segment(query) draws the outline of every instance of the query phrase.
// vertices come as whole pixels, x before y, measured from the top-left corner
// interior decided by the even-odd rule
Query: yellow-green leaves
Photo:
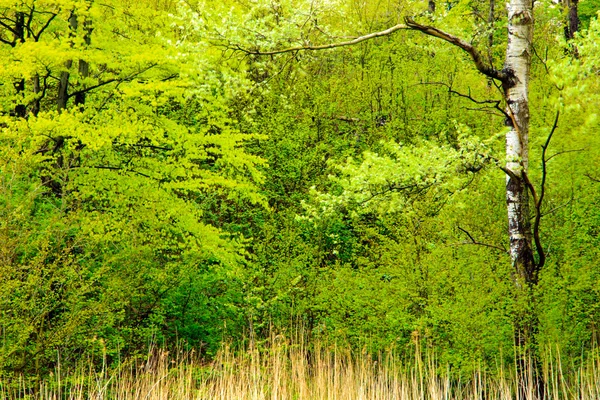
[[[405,146],[392,142],[381,143],[381,152],[365,151],[360,160],[348,159],[345,164],[337,166],[338,174],[330,178],[341,191],[339,194],[317,194],[318,209],[313,209],[312,214],[329,213],[340,207],[347,208],[356,213],[373,212],[380,214],[409,211],[412,203],[417,199],[422,200],[426,197],[433,202],[432,208],[438,207],[440,202],[444,202],[467,183],[471,174],[480,170],[491,161],[490,151],[485,143],[474,137],[462,134],[456,148],[423,141],[420,145]]]

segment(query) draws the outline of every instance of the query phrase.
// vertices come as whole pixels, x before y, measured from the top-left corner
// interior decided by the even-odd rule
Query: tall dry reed
[[[198,362],[193,353],[180,352],[174,355],[163,351],[153,351],[145,362],[124,362],[116,369],[102,368],[99,373],[90,366],[80,368],[73,372],[61,372],[59,368],[51,378],[43,381],[33,389],[29,388],[24,379],[9,381],[0,379],[0,395],[2,399],[76,400],[81,399],[156,400],[160,399],[249,400],[392,400],[466,400],[511,400],[517,398],[514,372],[501,368],[493,375],[478,369],[469,380],[452,379],[448,370],[440,367],[431,357],[418,355],[410,364],[403,364],[400,357],[391,352],[376,358],[363,354],[354,354],[346,349],[313,345],[309,352],[306,341],[291,342],[279,336],[274,336],[266,346],[249,345],[241,351],[233,351],[230,346],[225,346],[211,363]],[[567,376],[559,357],[554,357],[555,361],[547,363],[544,368],[546,400],[580,399],[600,400],[600,363],[597,357],[585,362]]]

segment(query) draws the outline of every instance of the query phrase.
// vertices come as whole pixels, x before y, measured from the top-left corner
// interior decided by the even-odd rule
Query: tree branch
[[[0,21],[0,26],[4,27],[6,29],[14,35],[16,36],[17,35],[17,31],[12,27],[1,20]],[[11,45],[13,48],[16,44],[16,40],[14,40],[11,42],[10,42],[3,40],[3,42],[4,42]]]
[[[399,30],[406,29],[410,29],[404,24],[398,24],[383,31],[373,33],[358,37],[348,41],[321,45],[314,45],[292,47],[279,50],[266,51],[246,49],[238,45],[234,45],[233,48],[247,54],[256,55],[273,55],[305,50],[321,50],[354,45],[368,40],[389,35]]]
[[[560,151],[554,154],[546,159],[546,162],[548,162],[555,157],[565,154],[570,153],[576,152],[580,152],[588,150],[587,148],[583,148],[579,149],[575,149]]]
[[[539,196],[538,196],[534,187],[526,173],[523,173],[523,180],[533,196],[535,211],[535,216],[533,228],[533,235],[536,248],[539,258],[536,268],[538,271],[544,266],[546,258],[545,252],[541,243],[540,234],[539,232],[542,215],[541,208],[542,207],[545,194],[545,186],[547,178],[547,161],[546,154],[550,144],[550,142],[558,126],[558,121],[561,112],[557,111],[553,125],[549,134],[542,148],[542,175]]]
[[[128,169],[120,167],[107,166],[103,166],[100,165],[96,166],[92,166],[92,168],[98,169],[102,169],[119,171],[128,172],[132,172],[138,175],[148,178],[153,179],[157,179],[148,175],[132,169]]]
[[[558,126],[560,111],[557,111],[553,125],[544,145],[542,147],[542,178],[540,190],[540,194],[536,208],[536,217],[534,223],[534,238],[539,258],[538,265],[538,269],[542,268],[546,260],[546,256],[542,246],[539,233],[540,223],[542,215],[541,208],[542,207],[545,194],[547,175],[547,161],[546,154],[550,144],[550,142]]]
[[[15,42],[13,41],[9,41],[0,37],[0,42],[10,45],[12,48],[15,44]]]
[[[37,34],[33,34],[33,36],[36,42],[39,41],[40,36],[42,35],[44,31],[48,28],[51,23],[55,18],[58,15],[56,14],[52,14],[51,16],[46,22],[40,29]]]
[[[439,38],[452,44],[460,48],[469,54],[474,62],[478,71],[491,78],[499,80],[503,82],[508,80],[511,77],[505,71],[497,70],[492,66],[485,63],[481,55],[473,45],[458,37],[446,32],[440,30],[434,27],[426,25],[422,25],[416,22],[411,17],[406,17],[405,22],[408,28],[413,30],[417,30],[425,34]]]
[[[600,179],[596,178],[591,176],[591,174],[587,173],[585,174],[584,175],[592,181],[597,183],[600,182]]]
[[[502,100],[477,100],[471,96],[470,87],[468,94],[465,94],[452,89],[452,86],[446,83],[442,82],[424,82],[421,84],[430,85],[439,85],[444,86],[448,88],[448,92],[462,98],[465,98],[476,104],[482,105],[489,104],[494,106],[480,108],[470,109],[468,110],[481,111],[491,109],[495,109],[501,112],[501,116],[503,116],[506,118],[510,118],[509,114],[500,106]]]
[[[106,85],[117,81],[121,81],[120,79],[114,78],[103,82],[101,82],[95,85],[82,89],[78,91],[74,92],[68,94],[68,98],[74,97],[74,96],[86,93],[93,90]]]
[[[461,231],[466,234],[471,241],[470,243],[464,243],[466,244],[470,244],[482,246],[494,249],[501,251],[506,254],[508,254],[508,253],[507,249],[502,247],[476,241],[474,238],[468,231],[457,225],[457,228]]]
[[[103,82],[99,82],[98,84],[91,86],[69,94],[68,99],[77,95],[86,93],[93,90],[111,83],[117,82],[121,83],[130,81],[136,77],[148,71],[156,66],[158,64],[152,63],[147,67],[139,71],[129,75],[123,78],[113,78]]]
[[[501,165],[498,165],[499,168],[507,175],[512,179],[517,180],[521,179],[512,171],[505,167]],[[497,162],[498,162],[498,160],[494,160]]]
[[[407,29],[419,31],[428,35],[436,37],[446,41],[460,48],[469,54],[473,60],[477,69],[486,76],[504,82],[510,81],[511,74],[501,70],[496,69],[486,63],[481,55],[473,45],[458,37],[431,26],[423,25],[416,22],[411,17],[405,17],[405,24],[398,24],[383,31],[376,32],[355,38],[349,41],[319,45],[309,45],[292,47],[284,49],[267,51],[262,51],[258,49],[253,50],[244,48],[237,44],[230,46],[235,50],[241,51],[247,54],[254,55],[274,55],[305,50],[321,50],[354,45],[364,41],[384,36],[388,36],[397,31]]]

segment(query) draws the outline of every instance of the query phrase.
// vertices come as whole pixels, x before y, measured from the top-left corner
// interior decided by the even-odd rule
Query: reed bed
[[[22,378],[0,379],[0,395],[1,399],[77,400],[81,399],[156,400],[178,399],[211,400],[424,400],[503,400],[529,398],[535,389],[531,384],[519,395],[514,371],[500,366],[492,375],[478,368],[469,379],[454,379],[448,368],[441,366],[431,357],[422,357],[418,354],[410,363],[403,363],[401,357],[391,352],[376,357],[353,353],[346,349],[313,345],[309,350],[304,342],[292,343],[280,337],[273,337],[267,346],[248,345],[244,350],[235,351],[226,344],[214,360],[209,363],[200,361],[192,352],[172,354],[154,349],[144,362],[124,362],[116,368],[96,371],[91,364],[73,371],[62,372],[59,367],[50,378],[42,381],[33,388]],[[555,400],[579,399],[600,400],[600,363],[598,357],[583,362],[580,367],[566,374],[558,356],[542,368],[545,380],[545,398]]]

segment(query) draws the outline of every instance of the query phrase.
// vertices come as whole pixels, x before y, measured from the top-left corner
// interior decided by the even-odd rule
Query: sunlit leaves
[[[422,200],[427,194],[432,202],[440,201],[444,202],[456,192],[466,186],[471,174],[480,170],[493,159],[487,146],[477,138],[461,135],[457,148],[425,142],[415,146],[403,146],[393,142],[382,143],[381,153],[366,151],[358,162],[352,159],[337,167],[339,174],[330,178],[341,191],[340,195],[328,194],[317,195],[319,209],[326,214],[340,207],[348,208],[352,212],[362,213],[374,211],[379,214],[407,211],[413,201]]]

